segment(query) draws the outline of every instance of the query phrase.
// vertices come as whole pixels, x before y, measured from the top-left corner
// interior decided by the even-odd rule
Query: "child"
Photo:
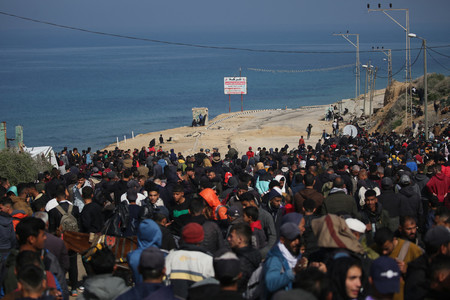
[[[258,220],[259,214],[258,209],[255,207],[249,206],[244,209],[244,221],[249,224],[252,230],[252,246],[257,249],[261,249],[265,247],[267,243],[266,241],[266,237],[264,231],[262,230],[262,226],[260,220]]]

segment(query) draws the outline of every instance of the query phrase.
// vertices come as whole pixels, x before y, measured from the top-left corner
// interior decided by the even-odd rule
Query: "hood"
[[[344,187],[343,189],[334,187],[330,190],[329,194],[333,194],[335,193],[342,192],[346,194],[347,194],[347,191]]]
[[[400,191],[399,192],[409,198],[409,197],[413,197],[413,196],[417,195],[416,191],[412,185],[408,186],[400,189]]]
[[[239,183],[238,178],[234,176],[233,176],[228,179],[228,184],[227,182],[228,187],[233,188],[237,188]]]
[[[282,193],[286,193],[286,191],[285,187],[287,182],[286,183],[286,179],[285,176],[281,175],[276,175],[274,179],[275,180],[279,182],[280,182],[282,178],[284,182],[283,188],[281,189],[282,191]]]
[[[140,223],[137,236],[138,236],[138,248],[147,248],[151,246],[155,246],[159,248],[161,247],[162,238],[162,234],[157,223],[150,219],[146,219]]]
[[[164,168],[167,164],[166,160],[162,159],[161,159],[159,160],[158,160],[157,164],[161,166],[161,168]]]
[[[221,205],[220,201],[216,194],[214,190],[210,188],[205,188],[207,189],[202,190],[199,194],[208,204],[210,207],[214,207],[213,208],[218,206]]]
[[[165,174],[167,178],[167,183],[171,183],[176,184],[178,181],[177,173],[177,168],[174,166],[169,166],[171,167],[167,168],[166,167]]]
[[[427,174],[423,174],[419,173],[415,175],[414,178],[417,182],[424,181],[424,180],[428,180],[428,176],[425,175]]]
[[[123,279],[119,277],[115,277],[109,274],[103,274],[101,275],[97,275],[87,279],[84,284],[85,290],[90,294],[95,295],[95,299],[106,300],[113,299],[124,292],[129,289],[126,285]]]
[[[446,179],[446,175],[443,173],[438,173],[434,176],[437,180],[441,181],[445,181]]]

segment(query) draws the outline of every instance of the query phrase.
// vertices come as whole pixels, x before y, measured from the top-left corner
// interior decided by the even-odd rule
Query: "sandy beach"
[[[310,106],[293,109],[261,110],[238,112],[222,114],[209,121],[205,127],[181,127],[138,135],[131,139],[119,141],[119,149],[140,149],[144,146],[148,147],[150,140],[155,138],[157,147],[159,147],[158,138],[162,133],[165,143],[161,145],[164,151],[172,149],[185,155],[189,155],[198,152],[200,148],[209,149],[217,147],[220,153],[226,153],[228,144],[238,150],[240,155],[246,152],[250,146],[254,149],[258,147],[276,147],[280,148],[287,144],[290,148],[297,147],[300,136],[304,136],[306,144],[315,146],[324,129],[331,134],[331,121],[324,121],[325,111],[331,105],[322,105],[318,106]],[[342,110],[347,108],[351,114],[362,110],[363,100],[344,99],[332,105],[338,105],[342,101]],[[384,89],[376,92],[373,103],[374,109],[383,105]],[[307,140],[306,128],[310,122],[313,126],[311,137]],[[104,148],[112,151],[118,144],[114,143]],[[172,137],[170,142],[165,141]]]

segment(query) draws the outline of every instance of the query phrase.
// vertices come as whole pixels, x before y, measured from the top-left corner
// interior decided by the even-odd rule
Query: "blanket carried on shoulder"
[[[315,219],[311,221],[311,225],[313,232],[317,238],[317,242],[319,247],[330,248],[340,248],[349,250],[356,253],[363,254],[365,253],[362,245],[361,245],[348,227],[344,219],[336,215],[328,214],[320,218]]]

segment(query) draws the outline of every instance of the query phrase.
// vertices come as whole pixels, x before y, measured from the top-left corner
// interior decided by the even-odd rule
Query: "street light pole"
[[[379,9],[370,9],[370,5],[368,3],[368,12],[373,12],[378,11],[382,12],[389,18],[398,25],[405,31],[406,35],[406,47],[405,68],[406,82],[408,85],[406,90],[405,101],[406,101],[405,106],[405,118],[406,126],[408,123],[408,91],[411,94],[411,60],[410,47],[409,32],[410,28],[409,23],[409,9],[395,9],[391,8],[387,9],[381,9],[379,4]],[[406,15],[406,25],[404,26],[389,14],[387,11],[404,11]],[[411,117],[411,125],[412,123],[412,94],[410,95]]]
[[[411,34],[407,35],[411,38],[417,38],[421,40],[422,40],[422,42],[424,53],[424,77],[423,81],[424,87],[424,111],[425,117],[424,115],[425,123],[425,137],[428,142],[429,137],[428,122],[428,102],[427,81],[427,50],[426,41],[425,39],[420,37],[413,33],[409,33]]]
[[[424,106],[425,122],[425,137],[428,142],[429,137],[428,120],[428,106],[427,87],[427,53],[426,40],[422,38],[424,50],[424,102],[425,108]]]

